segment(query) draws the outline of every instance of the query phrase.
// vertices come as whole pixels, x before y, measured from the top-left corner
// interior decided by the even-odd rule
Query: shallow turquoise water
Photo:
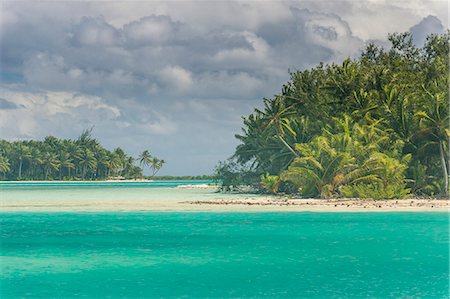
[[[25,297],[36,298],[106,298],[144,297],[157,298],[203,297],[254,298],[379,298],[394,297],[447,298],[449,294],[449,219],[447,213],[1,213],[1,298]]]
[[[110,182],[104,181],[6,181],[0,182],[0,190],[14,190],[21,189],[19,190],[32,189],[36,190],[49,189],[61,189],[100,188],[104,189],[105,188],[145,188],[168,187],[175,187],[185,185],[189,185],[210,184],[215,182],[208,180],[170,180],[166,181],[162,180],[160,181],[108,181]]]

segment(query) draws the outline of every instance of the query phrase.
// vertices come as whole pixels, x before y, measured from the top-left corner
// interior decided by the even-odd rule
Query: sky
[[[428,33],[443,33],[448,27],[448,1],[392,1],[387,0],[347,1],[142,1],[2,1],[0,20],[1,75],[0,80],[0,138],[10,140],[42,139],[47,135],[76,139],[84,129],[93,127],[93,135],[108,149],[119,147],[135,157],[145,149],[149,149],[152,154],[167,161],[160,175],[190,175],[211,174],[216,163],[232,155],[238,142],[233,135],[241,131],[242,117],[261,106],[263,97],[270,98],[281,91],[282,84],[289,80],[289,71],[302,70],[316,66],[319,62],[338,63],[348,57],[355,58],[369,41],[387,47],[387,33],[412,31],[416,45],[422,45]]]

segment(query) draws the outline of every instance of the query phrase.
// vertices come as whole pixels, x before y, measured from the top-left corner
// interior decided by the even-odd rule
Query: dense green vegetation
[[[117,148],[112,151],[105,149],[96,139],[91,136],[91,130],[85,130],[77,140],[59,139],[53,136],[48,136],[42,141],[31,140],[10,142],[5,140],[0,140],[0,171],[2,180],[97,180],[120,177],[128,179],[135,178],[141,178],[143,171],[141,167],[135,165],[135,159],[124,152],[121,148]],[[149,151],[145,150],[138,158],[141,166],[148,166],[154,176],[166,161],[151,156]]]
[[[243,133],[236,136],[241,142],[233,156],[216,167],[216,174],[223,182],[226,187],[247,184],[259,186],[269,192],[291,192],[310,197],[322,197],[399,198],[413,195],[448,195],[449,147],[449,105],[448,101],[449,51],[449,34],[429,36],[423,48],[414,47],[410,33],[390,35],[391,48],[387,50],[372,44],[367,46],[358,59],[347,59],[341,64],[322,64],[312,69],[291,73],[290,81],[283,86],[281,93],[270,99],[264,99],[264,109],[257,109],[243,120]]]

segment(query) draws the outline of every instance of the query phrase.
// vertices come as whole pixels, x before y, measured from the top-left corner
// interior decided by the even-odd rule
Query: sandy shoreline
[[[441,199],[414,199],[392,200],[357,200],[353,199],[343,200],[299,199],[282,199],[272,196],[258,196],[258,197],[199,200],[182,201],[178,200],[160,200],[156,199],[148,200],[139,199],[129,200],[75,200],[58,202],[50,201],[29,202],[25,201],[20,203],[8,204],[4,202],[0,205],[0,212],[138,212],[142,211],[169,212],[450,212],[450,201]]]
[[[342,212],[347,211],[351,212],[402,211],[431,211],[450,212],[450,201],[445,199],[416,199],[382,200],[339,199],[289,199],[281,197],[264,197],[256,199],[211,200],[209,201],[192,201],[188,203],[197,206],[217,206],[221,207],[226,206],[248,208],[249,210],[254,209],[263,209],[291,211],[307,211],[330,212],[337,211]]]

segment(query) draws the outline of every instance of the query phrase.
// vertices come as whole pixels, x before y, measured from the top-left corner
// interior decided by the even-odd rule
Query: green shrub
[[[410,196],[410,189],[406,188],[404,184],[392,184],[384,185],[380,183],[361,183],[359,184],[342,186],[340,190],[341,195],[348,198],[379,199],[405,198]]]
[[[275,193],[278,191],[280,184],[281,180],[280,180],[279,176],[266,174],[261,176],[261,183],[263,187],[265,190],[266,191],[270,193]]]

